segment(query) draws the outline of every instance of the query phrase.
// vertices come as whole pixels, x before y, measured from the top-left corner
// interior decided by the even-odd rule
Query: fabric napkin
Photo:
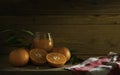
[[[99,58],[92,57],[86,60],[82,63],[74,65],[69,67],[65,67],[65,69],[69,70],[73,72],[74,72],[75,75],[120,75],[120,61],[116,59],[118,59],[118,57],[116,54],[115,56],[111,56],[97,57]]]

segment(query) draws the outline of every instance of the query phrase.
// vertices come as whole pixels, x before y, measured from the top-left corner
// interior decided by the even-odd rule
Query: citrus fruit
[[[26,49],[22,48],[17,48],[19,49],[16,49],[10,52],[9,57],[9,62],[14,66],[23,66],[27,64],[29,60],[29,53]]]
[[[32,63],[36,65],[42,65],[46,63],[46,58],[47,52],[45,50],[41,49],[31,49],[30,52],[30,58]]]
[[[47,54],[46,58],[48,63],[52,66],[55,67],[61,67],[65,65],[63,64],[65,64],[67,59],[66,58],[63,54],[54,52],[50,52],[52,53]]]
[[[57,52],[61,53],[65,55],[67,59],[67,61],[70,60],[71,56],[71,54],[70,50],[66,47],[57,47],[55,48],[51,51],[56,52]]]

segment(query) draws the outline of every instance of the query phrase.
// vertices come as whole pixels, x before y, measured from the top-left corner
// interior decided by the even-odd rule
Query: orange
[[[14,66],[23,66],[27,64],[29,60],[29,53],[26,49],[22,48],[17,48],[19,49],[16,49],[10,52],[9,56],[9,60],[10,64],[12,64]]]
[[[46,58],[47,52],[45,50],[41,49],[31,49],[30,52],[30,58],[32,63],[36,65],[42,65],[46,63]]]
[[[48,63],[52,66],[55,67],[61,67],[65,65],[63,64],[65,64],[67,59],[66,58],[63,54],[54,52],[50,52],[52,53],[47,54],[46,58]]]
[[[57,52],[61,53],[65,55],[67,59],[67,61],[69,61],[71,57],[71,53],[69,49],[66,47],[57,47],[55,48],[51,51],[56,52]]]

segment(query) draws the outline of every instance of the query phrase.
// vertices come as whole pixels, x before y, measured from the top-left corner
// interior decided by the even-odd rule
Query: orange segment
[[[47,52],[45,50],[39,49],[32,49],[30,52],[30,58],[33,63],[37,65],[41,65],[45,63],[46,63],[46,58]]]
[[[53,52],[48,54],[47,54],[46,58],[49,64],[54,67],[59,67],[64,66],[65,62],[66,64],[67,59],[64,55],[60,53]]]

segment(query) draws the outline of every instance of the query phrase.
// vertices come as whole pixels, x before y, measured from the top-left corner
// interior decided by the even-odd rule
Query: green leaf
[[[1,33],[13,31],[14,30],[8,29],[4,30],[2,30]]]
[[[34,35],[33,32],[32,32],[28,30],[22,29],[23,30],[9,29],[5,29],[3,30],[4,29],[0,30],[0,33],[4,34],[3,39],[4,37],[4,45],[10,47],[12,46],[17,47],[23,47],[21,46],[25,47],[24,46],[29,48],[31,42],[29,41],[31,38],[33,38]],[[30,37],[31,35],[32,37]],[[29,36],[29,39],[28,38]]]
[[[71,60],[70,58],[70,62],[71,64],[80,63],[84,61],[83,59],[76,57],[76,55],[72,55]]]
[[[7,40],[6,38],[6,42],[11,42],[17,39],[17,37],[16,36],[13,36],[9,37]]]
[[[21,31],[26,33],[32,36],[34,36],[34,33],[30,31],[23,29]]]
[[[71,65],[72,64],[75,64],[76,60],[76,56],[73,55],[70,60]]]

